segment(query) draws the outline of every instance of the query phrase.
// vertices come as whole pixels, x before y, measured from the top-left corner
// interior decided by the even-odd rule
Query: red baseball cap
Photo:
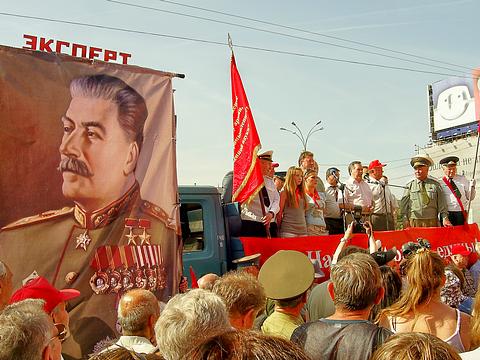
[[[372,170],[374,168],[378,167],[382,167],[386,166],[386,164],[382,164],[379,160],[375,160],[371,161],[368,167],[368,170]]]
[[[41,299],[45,301],[44,309],[49,315],[60,302],[69,300],[77,297],[81,294],[78,290],[72,289],[65,289],[59,290],[54,287],[43,277],[39,277],[32,280],[27,283],[13,294],[10,300],[10,304],[18,302],[27,299]]]
[[[456,244],[452,246],[452,250],[451,255],[457,255],[468,256],[470,255],[470,251],[463,245],[459,244]]]

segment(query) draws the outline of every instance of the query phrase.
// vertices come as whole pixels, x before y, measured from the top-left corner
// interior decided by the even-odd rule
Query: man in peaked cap
[[[281,250],[276,253],[265,262],[260,270],[258,280],[263,285],[267,298],[273,299],[275,303],[275,311],[266,319],[261,328],[263,333],[273,335],[280,336],[289,339],[294,330],[300,325],[304,323],[300,313],[307,299],[307,292],[311,285],[314,279],[314,268],[311,262],[306,255],[297,251],[289,250]]]
[[[412,158],[410,163],[414,170],[415,178],[406,184],[406,189],[401,201],[400,208],[404,224],[404,228],[413,227],[435,227],[439,226],[439,216],[443,221],[443,226],[451,226],[448,216],[448,212],[443,191],[441,185],[435,180],[428,176],[429,167],[433,165],[433,161],[429,156],[419,155]]]
[[[448,211],[448,218],[453,225],[463,225],[467,220],[467,216],[468,202],[474,199],[476,194],[475,187],[475,180],[473,179],[469,181],[465,176],[457,174],[457,163],[459,162],[459,158],[455,156],[449,156],[440,160],[440,164],[442,167],[445,176],[439,181],[443,189]]]
[[[257,154],[260,161],[261,170],[264,178],[264,186],[260,192],[249,204],[243,203],[241,211],[242,225],[241,236],[266,237],[267,235],[266,227],[268,227],[272,237],[277,237],[277,225],[275,221],[276,216],[280,208],[280,197],[273,180],[270,176],[273,162],[272,158],[273,152],[272,150]],[[264,212],[262,209],[259,196],[262,196],[264,204]]]

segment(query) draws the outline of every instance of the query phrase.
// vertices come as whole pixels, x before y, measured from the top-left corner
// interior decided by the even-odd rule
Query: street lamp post
[[[292,130],[287,128],[281,127],[280,130],[288,132],[296,136],[301,142],[303,147],[303,151],[306,151],[309,138],[315,133],[324,129],[323,127],[319,127],[319,126],[322,122],[323,121],[319,121],[311,127],[306,136],[305,137],[303,133],[296,123],[292,121],[291,123],[295,128],[297,130]]]

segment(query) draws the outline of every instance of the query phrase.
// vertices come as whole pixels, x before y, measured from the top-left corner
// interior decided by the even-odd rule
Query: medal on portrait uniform
[[[94,275],[90,278],[90,285],[95,294],[117,293],[123,293],[134,288],[148,289],[152,292],[166,288],[166,272],[163,263],[161,248],[159,245],[154,245],[132,246],[127,245],[125,246],[103,246],[96,249],[95,256],[91,264],[95,271]]]
[[[128,239],[127,240],[128,245],[137,245],[135,241],[136,234],[134,234],[133,229],[138,227],[138,219],[132,218],[125,218],[125,228],[127,228],[129,232],[124,236]]]
[[[147,233],[147,229],[151,229],[151,221],[147,219],[139,219],[138,224],[139,228],[143,230],[142,234],[138,235],[138,238],[141,240],[140,245],[142,245],[146,244],[150,245],[150,243],[151,235]]]
[[[123,246],[119,246],[119,248],[121,259],[122,264],[124,268],[121,270],[122,282],[122,292],[126,292],[134,287],[134,275],[130,268],[133,264],[133,260],[130,261],[126,254],[125,247]]]
[[[86,252],[88,247],[92,240],[89,235],[88,232],[87,228],[84,232],[76,237],[76,249],[82,249]]]
[[[106,261],[106,255],[105,251],[101,252],[101,247],[95,251],[95,255],[93,260],[91,266],[96,270],[93,276],[91,277],[89,282],[91,287],[95,294],[106,294],[109,289],[109,278],[106,272],[102,271],[102,264],[101,260],[104,256]]]
[[[116,270],[117,264],[113,255],[112,248],[111,246],[105,246],[109,267],[107,272],[109,279],[109,288],[110,292],[117,293],[122,289],[122,277],[119,271]],[[118,268],[122,264],[120,259],[118,262]]]

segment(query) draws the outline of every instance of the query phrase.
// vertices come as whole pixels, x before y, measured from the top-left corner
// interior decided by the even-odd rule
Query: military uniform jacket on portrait
[[[429,177],[424,180],[425,185],[425,189],[429,199],[427,204],[422,197],[421,181],[415,179],[407,183],[405,192],[401,200],[401,212],[404,219],[436,219],[440,213],[443,219],[448,216],[447,208],[444,195],[440,183]]]
[[[180,255],[172,259],[166,258],[162,255],[176,253],[171,247],[177,247],[175,231],[166,227],[168,216],[163,210],[140,198],[137,184],[119,200],[93,214],[86,214],[78,206],[45,213],[20,220],[3,228],[0,234],[0,258],[8,264],[14,275],[13,281],[16,289],[22,285],[22,281],[34,271],[48,279],[56,288],[75,288],[81,292],[80,297],[69,301],[70,327],[71,335],[62,346],[65,359],[75,359],[84,358],[94,350],[94,346],[106,338],[114,339],[119,336],[116,326],[117,315],[116,308],[119,298],[124,291],[134,287],[142,287],[152,290],[166,302],[166,295],[176,290],[178,283],[178,276],[165,271],[178,262]],[[139,245],[143,239],[143,246],[129,245],[129,238]],[[146,229],[139,227],[139,221]]]

